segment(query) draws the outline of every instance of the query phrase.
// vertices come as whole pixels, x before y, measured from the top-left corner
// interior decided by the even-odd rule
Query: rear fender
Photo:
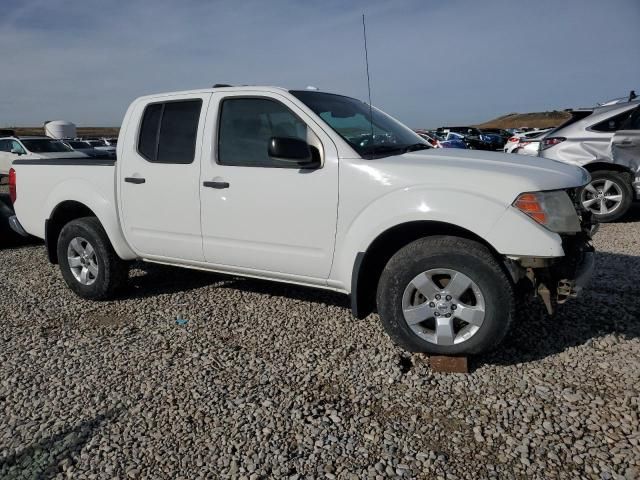
[[[127,242],[121,230],[116,205],[97,189],[92,189],[90,183],[80,179],[69,179],[56,185],[54,189],[47,198],[45,209],[47,213],[46,219],[51,219],[56,210],[62,203],[70,201],[78,202],[92,211],[98,219],[105,230],[114,249],[120,258],[124,260],[135,260],[136,255]],[[42,232],[43,239],[46,232]]]

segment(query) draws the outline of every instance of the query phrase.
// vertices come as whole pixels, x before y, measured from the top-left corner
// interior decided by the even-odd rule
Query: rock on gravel
[[[640,269],[639,210],[634,211],[627,222],[603,226],[595,239],[599,251],[597,276],[582,298],[565,305],[557,317],[549,320],[538,306],[531,306],[498,352],[471,360],[471,375],[432,373],[423,357],[405,353],[391,344],[374,315],[362,321],[351,318],[346,298],[322,291],[150,265],[136,265],[127,288],[116,301],[93,303],[76,298],[64,285],[56,267],[48,265],[42,244],[0,249],[0,478],[235,478],[239,479],[474,478],[557,478],[632,479],[640,474],[639,386],[640,366]],[[183,326],[176,323],[176,315],[188,320]]]

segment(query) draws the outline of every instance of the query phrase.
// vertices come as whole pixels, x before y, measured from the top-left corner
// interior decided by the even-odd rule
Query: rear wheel
[[[61,272],[66,283],[76,294],[84,298],[95,300],[109,299],[126,281],[128,273],[128,264],[118,257],[111,244],[106,233],[96,217],[85,217],[73,221],[64,226],[58,239],[57,250]]]
[[[514,314],[515,304],[513,286],[492,254],[482,244],[463,238],[438,236],[422,238],[408,245],[396,253],[387,264],[380,279],[377,294],[378,309],[384,327],[395,343],[410,351],[444,355],[457,355],[476,354],[490,350],[498,345],[507,333]]]
[[[598,221],[603,223],[616,221],[624,216],[630,208],[633,197],[633,192],[631,186],[625,177],[617,172],[603,171],[596,171],[591,173],[592,181],[583,188],[580,193],[580,200],[584,208],[590,210]]]

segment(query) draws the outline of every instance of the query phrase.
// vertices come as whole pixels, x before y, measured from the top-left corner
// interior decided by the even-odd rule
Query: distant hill
[[[119,127],[77,127],[77,137],[113,137],[118,136],[119,131]],[[28,136],[29,135],[44,135],[44,127],[5,127],[15,130],[18,135]]]
[[[526,113],[521,114],[517,113],[511,113],[477,125],[476,126],[480,128],[517,128],[521,127],[540,128],[546,128],[558,126],[570,117],[569,113],[561,111],[544,112]]]

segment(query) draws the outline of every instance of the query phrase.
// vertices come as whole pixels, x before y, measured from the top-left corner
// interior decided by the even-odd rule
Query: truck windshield
[[[290,93],[300,100],[318,115],[335,131],[344,139],[364,158],[376,158],[404,153],[408,151],[431,148],[426,141],[410,129],[379,110],[373,108],[371,122],[369,105],[356,99],[339,95],[310,91],[290,91]]]
[[[49,139],[22,139],[21,141],[24,145],[28,151],[35,153],[67,152],[73,151],[61,142],[57,140]]]

